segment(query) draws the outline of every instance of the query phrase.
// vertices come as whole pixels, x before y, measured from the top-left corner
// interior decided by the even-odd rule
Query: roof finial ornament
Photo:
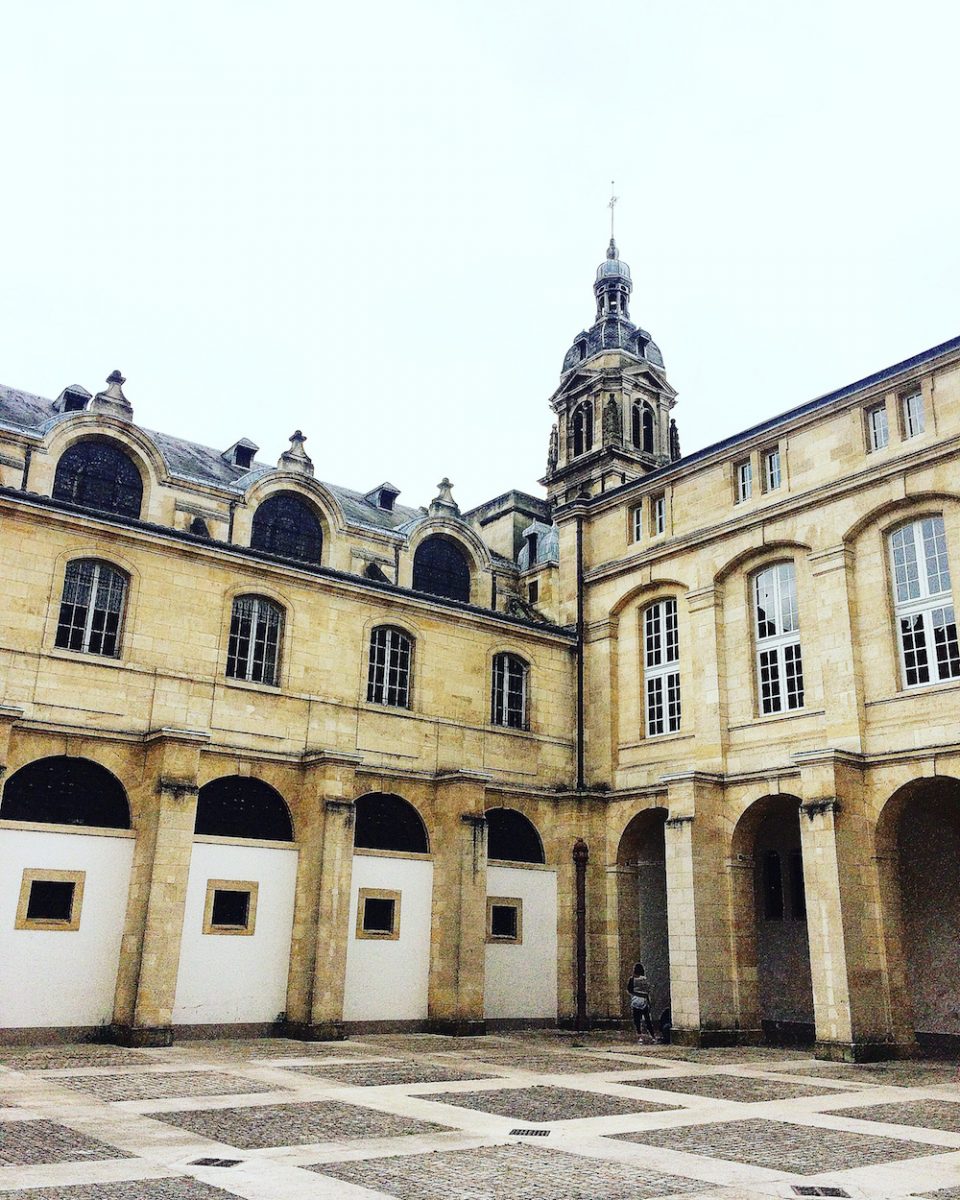
[[[448,477],[444,477],[438,484],[438,495],[431,501],[428,511],[430,516],[450,516],[459,517],[460,509],[452,495],[452,484]]]
[[[610,242],[607,251],[607,259],[616,259],[618,255],[614,234],[615,206],[619,199],[615,192],[615,181],[611,180],[611,195],[607,205],[610,210],[611,231]]]
[[[304,449],[304,443],[307,439],[298,428],[290,438],[290,448],[282,453],[278,462],[279,469],[311,476],[315,473],[312,461]]]
[[[123,420],[132,420],[133,412],[132,406],[122,391],[122,385],[126,382],[125,377],[117,370],[113,370],[105,381],[109,386],[106,390],[98,393],[88,405],[88,411],[98,412],[113,416]]]

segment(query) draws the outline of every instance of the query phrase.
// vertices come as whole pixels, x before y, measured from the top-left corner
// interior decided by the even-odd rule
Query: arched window
[[[577,341],[576,346],[578,357],[580,361],[584,360],[587,356],[588,350],[588,345],[586,337]]]
[[[254,515],[252,527],[251,547],[285,558],[314,563],[320,563],[322,547],[322,529],[316,514],[308,503],[295,492],[284,491],[273,494],[259,505]]]
[[[108,563],[93,559],[77,559],[69,562],[66,567],[55,641],[56,647],[104,656],[117,656],[126,596],[127,582],[125,575]]]
[[[522,814],[516,810],[504,808],[494,808],[487,811],[486,816],[488,831],[488,859],[544,864],[545,858],[542,843],[536,827]]]
[[[497,725],[524,730],[528,727],[527,696],[528,667],[525,661],[517,655],[506,653],[498,653],[493,660],[492,695],[492,722]]]
[[[86,439],[72,445],[60,458],[56,470],[52,494],[54,498],[66,501],[85,508],[138,518],[141,510],[143,485],[140,472],[126,453],[110,442],[99,439]]]
[[[681,717],[680,676],[679,671],[679,637],[676,599],[669,598],[650,605],[644,611],[643,620],[644,670],[646,729],[647,737],[680,731]]]
[[[641,407],[640,402],[634,402],[631,409],[631,438],[633,446],[639,450],[642,446],[642,430]]]
[[[244,776],[227,776],[208,782],[199,790],[194,833],[200,835],[278,841],[294,841],[293,826],[288,808],[279,792],[261,780]]]
[[[654,424],[654,417],[653,412],[649,405],[644,404],[642,408],[642,448],[643,452],[651,454],[655,453]]]
[[[400,796],[387,793],[371,793],[358,798],[356,802],[354,844],[356,849],[390,850],[407,853],[429,853],[429,844],[423,821],[415,808]]]
[[[754,578],[754,596],[757,678],[761,712],[767,714],[802,708],[804,703],[804,685],[798,614],[797,594],[794,563],[782,563],[759,572]]]
[[[263,596],[245,595],[233,599],[226,671],[227,677],[272,685],[277,683],[279,652],[283,627],[283,608]]]
[[[960,657],[943,518],[935,515],[902,526],[891,534],[889,540],[893,578],[895,611],[899,634],[901,665],[905,686],[911,687],[960,677]]]
[[[593,438],[593,402],[588,400],[583,402],[575,409],[572,420],[573,426],[573,453],[575,457],[592,450]]]
[[[369,652],[367,702],[400,707],[409,707],[410,697],[412,647],[412,638],[402,630],[388,626],[379,626],[372,631]]]
[[[470,568],[466,554],[454,540],[435,534],[423,541],[415,551],[413,567],[413,588],[418,591],[466,602],[470,601]]]
[[[8,820],[105,828],[127,829],[131,827],[129,806],[123,786],[109,770],[88,759],[64,756],[53,756],[34,761],[14,773],[6,783],[0,808],[0,819]]]

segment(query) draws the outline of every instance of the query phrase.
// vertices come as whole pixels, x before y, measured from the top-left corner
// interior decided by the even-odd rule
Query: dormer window
[[[222,456],[226,461],[242,470],[248,470],[252,467],[255,455],[259,447],[247,438],[242,438],[226,450]]]
[[[83,411],[92,395],[80,385],[69,385],[60,395],[54,404],[55,410],[61,413]]]
[[[527,561],[528,567],[532,567],[537,562],[538,546],[538,535],[535,531],[526,535]]]
[[[363,499],[373,506],[383,511],[392,512],[397,498],[401,490],[389,483],[385,482],[364,495]]]
[[[584,360],[587,357],[588,347],[587,339],[583,338],[577,342],[576,347],[580,361]]]

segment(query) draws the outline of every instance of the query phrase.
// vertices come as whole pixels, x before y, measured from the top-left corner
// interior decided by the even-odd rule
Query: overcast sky
[[[4,5],[0,183],[0,382],[51,397],[75,381],[96,392],[112,368],[121,368],[138,423],[223,448],[248,435],[273,462],[300,426],[320,478],[365,490],[387,478],[401,488],[403,503],[426,504],[446,473],[464,509],[512,487],[538,491],[562,357],[579,330],[593,321],[592,277],[607,245],[609,180],[616,178],[618,243],[635,279],[631,314],[660,344],[679,402],[675,412],[685,453],[960,333],[960,252],[957,233],[960,6],[952,2],[639,0],[629,3],[415,0],[369,3],[213,0],[145,5],[47,2]]]

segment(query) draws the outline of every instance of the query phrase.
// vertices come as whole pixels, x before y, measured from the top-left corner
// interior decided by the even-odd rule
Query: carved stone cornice
[[[169,795],[176,801],[181,801],[185,798],[196,796],[200,790],[196,782],[189,780],[179,780],[174,778],[161,776],[157,781],[156,790],[159,795]]]
[[[816,816],[826,813],[836,814],[842,811],[842,806],[839,798],[832,796],[804,802],[799,806],[799,811],[811,820]]]

